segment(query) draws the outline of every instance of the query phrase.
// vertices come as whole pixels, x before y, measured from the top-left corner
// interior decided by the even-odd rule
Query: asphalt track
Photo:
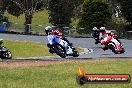
[[[100,47],[101,45],[100,44],[96,45],[94,43],[94,39],[92,38],[73,38],[67,37],[70,42],[74,44],[72,45],[79,47],[86,48],[87,52],[86,50],[84,54],[83,52],[78,58],[78,59],[83,58],[88,58],[86,59],[95,58],[110,58],[108,57],[113,58],[117,57],[120,58],[118,57],[123,58],[132,57],[132,40],[122,39],[121,40],[122,43],[124,48],[125,48],[125,53],[123,54],[115,54],[109,50],[103,51]],[[39,42],[46,43],[47,41],[47,40],[46,36],[36,36],[26,35],[22,35],[6,34],[0,34],[0,38],[2,38],[6,40],[13,40],[24,41],[28,41]],[[52,60],[56,58],[58,59],[60,57],[46,57],[48,61],[50,59]],[[88,50],[91,49],[94,51],[90,53]],[[44,58],[41,58],[37,60],[43,59]],[[66,58],[70,58],[72,57],[68,57]]]

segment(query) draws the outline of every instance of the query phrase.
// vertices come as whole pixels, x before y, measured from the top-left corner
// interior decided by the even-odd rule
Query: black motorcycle
[[[100,42],[100,38],[99,40],[100,32],[99,30],[93,30],[93,37],[95,40],[95,44],[101,43]]]
[[[3,42],[3,39],[0,39],[0,58],[3,59],[12,59],[12,54],[11,53],[6,47],[2,46],[1,46]]]

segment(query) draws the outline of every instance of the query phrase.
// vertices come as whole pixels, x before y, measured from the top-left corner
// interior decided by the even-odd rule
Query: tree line
[[[1,15],[6,11],[12,15],[17,16],[17,17],[21,15],[19,14],[25,14],[25,33],[29,33],[29,25],[26,25],[32,23],[33,14],[36,12],[46,9],[48,10],[49,14],[49,22],[54,25],[56,26],[63,27],[67,26],[71,27],[72,25],[71,23],[73,18],[78,20],[76,28],[78,33],[86,34],[92,31],[91,30],[91,29],[96,26],[98,27],[103,26],[107,26],[108,29],[116,30],[120,32],[123,31],[123,32],[131,30],[132,26],[131,24],[132,22],[132,1],[130,0],[0,0],[0,13]],[[79,29],[82,28],[84,29]]]

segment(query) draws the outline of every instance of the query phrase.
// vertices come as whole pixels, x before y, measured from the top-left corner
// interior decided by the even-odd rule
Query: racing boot
[[[68,55],[73,53],[72,49],[68,46],[67,49],[68,47],[66,54],[67,52],[67,56]]]
[[[54,52],[52,48],[50,48],[49,51],[52,55]]]

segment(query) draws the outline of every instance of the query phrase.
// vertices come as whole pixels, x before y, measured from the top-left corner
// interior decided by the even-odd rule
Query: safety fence
[[[25,30],[25,25],[23,24],[14,23],[10,23],[10,24],[2,22],[4,23],[0,24],[0,32],[4,32],[5,31],[10,33],[23,34]],[[89,32],[88,34],[84,34],[86,33],[84,32],[81,34],[77,33],[77,30],[74,28],[67,27],[63,27],[63,31],[64,35],[72,37],[83,38],[87,38],[92,37],[92,32]],[[46,27],[43,25],[31,25],[31,29],[29,30],[30,32],[30,34],[37,35],[45,35],[44,28]],[[120,37],[118,38],[123,38],[132,39],[132,31],[126,31],[128,32],[125,31],[121,32],[123,31],[113,30],[116,31],[118,36]],[[79,28],[83,31],[85,30],[83,29],[85,28]]]
[[[25,25],[24,24],[12,23],[7,24],[9,23],[4,23],[0,25],[0,32],[4,32],[13,33],[22,33],[20,34],[24,33],[25,29]],[[31,25],[31,29],[30,30],[29,29],[30,33],[35,34],[41,34],[45,35],[44,30],[45,26],[41,25]]]

